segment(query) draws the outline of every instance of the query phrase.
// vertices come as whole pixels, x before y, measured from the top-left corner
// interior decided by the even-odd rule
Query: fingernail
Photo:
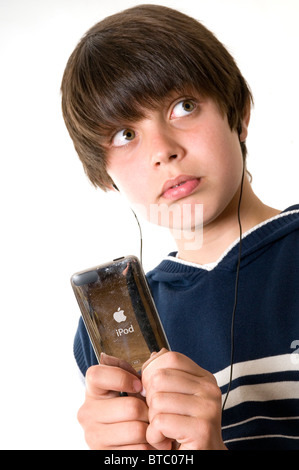
[[[136,393],[140,393],[143,387],[142,388],[142,383],[138,380],[134,380],[133,383],[133,387]]]
[[[107,355],[103,352],[101,352],[100,355],[100,365],[104,360],[105,362],[105,359]]]
[[[142,389],[140,393],[143,397],[146,397],[146,391],[144,387],[142,387]]]

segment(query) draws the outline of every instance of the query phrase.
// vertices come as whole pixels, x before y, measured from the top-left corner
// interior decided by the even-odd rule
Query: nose
[[[152,130],[150,134],[149,140],[149,144],[151,164],[156,167],[167,164],[174,160],[180,160],[185,156],[185,151],[183,147],[179,142],[178,138],[175,134],[175,130],[165,129],[164,127],[160,127]]]

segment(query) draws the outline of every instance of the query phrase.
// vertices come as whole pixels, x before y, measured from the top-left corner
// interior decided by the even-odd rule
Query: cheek
[[[231,131],[225,126],[222,131],[209,136],[207,140],[209,147],[210,159],[209,163],[211,168],[214,168],[215,172],[222,178],[230,180],[238,179],[239,176],[242,171],[243,159],[239,139],[237,133]]]
[[[223,166],[224,176],[233,183],[238,184],[242,173],[243,165],[243,158],[241,149],[237,134],[227,143],[223,157],[224,162]]]
[[[136,212],[138,212],[137,207],[138,205],[142,206],[146,206],[149,202],[150,195],[149,193],[150,181],[148,181],[148,172],[146,172],[141,168],[135,165],[132,167],[129,165],[118,166],[115,169],[111,166],[108,170],[109,177],[111,177],[118,188],[121,194],[125,195],[126,198],[130,205],[135,207]]]
[[[202,151],[199,162],[202,166],[202,173],[206,178],[206,192],[203,192],[204,212],[206,221],[214,218],[216,214],[221,213],[230,202],[238,189],[241,180],[243,164],[243,159],[240,145],[237,133],[231,132],[229,128],[220,123],[217,127],[217,133],[215,128],[210,128],[206,133],[203,142]]]

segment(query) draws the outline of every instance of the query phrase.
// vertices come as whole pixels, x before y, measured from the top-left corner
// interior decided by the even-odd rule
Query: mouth
[[[193,193],[200,183],[201,179],[193,176],[180,175],[179,177],[166,181],[162,189],[161,196],[166,199],[177,200],[188,196]]]

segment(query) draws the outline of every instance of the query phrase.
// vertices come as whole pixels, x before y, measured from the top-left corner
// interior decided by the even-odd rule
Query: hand
[[[153,448],[146,442],[146,433],[148,425],[148,408],[143,397],[139,393],[142,389],[142,384],[139,376],[129,364],[125,362],[104,354],[101,358],[101,364],[88,369],[86,376],[86,394],[85,401],[78,413],[78,419],[85,432],[85,438],[89,447],[94,450],[114,449],[125,450],[149,450]],[[120,391],[128,393],[128,397],[119,397]]]
[[[162,349],[158,354],[154,355],[144,364],[142,372],[142,380],[146,393],[146,399],[149,409],[149,424],[146,434],[147,441],[158,450],[168,450],[172,448],[183,450],[207,450],[226,449],[221,437],[221,392],[213,375],[201,368],[195,363],[184,355]]]

